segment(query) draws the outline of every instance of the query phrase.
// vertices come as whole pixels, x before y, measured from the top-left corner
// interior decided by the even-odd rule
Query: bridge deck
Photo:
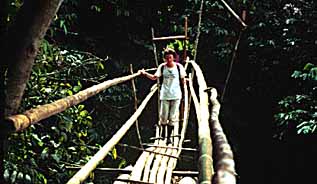
[[[172,173],[176,166],[178,158],[181,152],[182,143],[177,135],[173,137],[174,134],[172,132],[173,143],[166,145],[166,139],[158,139],[141,153],[134,165],[131,174],[118,177],[115,184],[132,183],[145,183],[166,184],[175,183],[175,181],[172,177]],[[159,137],[159,131],[157,127],[156,133],[156,137]],[[178,132],[178,126],[176,126],[174,131]]]

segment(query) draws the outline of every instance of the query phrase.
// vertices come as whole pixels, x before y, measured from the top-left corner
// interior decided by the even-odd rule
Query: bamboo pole
[[[224,0],[220,0],[229,11],[241,24],[243,26],[244,30],[247,26],[244,22],[234,11]]]
[[[159,65],[157,53],[156,45],[154,41],[153,42],[154,36],[154,29],[152,26],[151,30],[152,36],[152,40],[153,52],[155,60],[156,67],[160,66]],[[158,112],[160,111],[160,97],[159,99],[160,93],[160,83],[159,78],[156,80],[158,88],[157,102],[157,106]],[[161,130],[161,126],[157,124],[156,129],[158,131],[160,131]],[[162,135],[158,132],[159,136],[160,136]],[[159,113],[158,114],[158,119],[159,117]],[[157,135],[156,137],[158,137]]]
[[[233,153],[221,126],[219,120],[220,104],[217,99],[217,92],[215,88],[211,88],[210,91],[210,100],[212,105],[210,123],[212,136],[213,140],[213,144],[215,151],[216,162],[215,167],[216,171],[214,176],[213,177],[213,184],[236,184],[236,180],[235,175],[236,175],[235,168],[235,163],[233,157]]]
[[[229,68],[228,73],[226,77],[225,84],[222,95],[221,96],[221,102],[223,102],[225,94],[229,81],[229,79],[230,79],[233,67],[234,60],[235,60],[238,48],[238,44],[239,45],[242,33],[242,31],[240,31],[239,34],[238,38],[235,45],[232,57],[231,59]]]
[[[137,110],[138,106],[138,102],[136,90],[134,78],[133,80],[132,78],[131,83],[133,91],[134,101],[134,107],[135,111]],[[140,133],[139,128],[139,124],[137,119],[135,124],[136,128],[136,132],[138,137],[139,143],[141,148],[143,149],[142,139]],[[133,66],[134,65],[130,64],[130,70],[131,74],[135,73],[133,71]]]
[[[68,184],[79,184],[85,180],[89,175],[105,157],[108,153],[113,147],[113,146],[117,144],[133,124],[138,117],[144,109],[146,105],[156,91],[157,89],[156,84],[155,86],[146,97],[141,104],[138,109],[126,122],[117,132],[97,153],[89,160],[87,164],[76,173],[67,183]]]
[[[133,180],[140,180],[141,178],[142,172],[145,168],[147,160],[150,155],[154,151],[156,151],[154,147],[150,147],[150,148],[145,149],[149,151],[144,151],[138,159],[133,168],[133,170],[132,170],[130,179]]]
[[[152,40],[155,41],[170,40],[173,39],[186,39],[186,36],[184,35],[176,35],[178,36],[173,36],[159,37],[155,37],[157,38],[153,37]]]
[[[161,155],[156,155],[155,158],[152,168],[150,173],[149,182],[153,183],[157,183],[157,174],[160,164],[161,160],[163,156]],[[161,154],[164,154],[166,150],[166,148],[161,148],[160,151]],[[164,144],[163,142],[162,144]]]
[[[155,42],[152,42],[153,50],[155,61],[156,67],[158,67],[159,63],[158,64],[158,59],[156,50],[156,46]],[[154,39],[154,28],[151,28],[152,38],[153,41]]]
[[[179,149],[186,151],[192,151],[196,152],[198,150],[194,148],[186,148],[180,147],[182,148],[178,147],[172,146],[174,147],[166,146],[158,146],[151,144],[142,144],[150,147],[164,148],[168,148],[172,149],[181,150]]]
[[[225,93],[228,85],[229,83],[229,79],[230,79],[233,67],[234,60],[236,59],[236,55],[238,50],[238,48],[240,41],[243,31],[243,30],[242,28],[239,32],[238,38],[237,38],[233,53],[230,63],[230,64],[227,76],[226,77],[224,88],[221,96],[220,101],[223,102],[224,100]],[[246,16],[246,10],[243,10],[242,13],[242,19],[245,20]]]
[[[184,50],[183,55],[183,61],[184,63],[187,57],[187,44],[186,42],[188,38],[187,36],[188,28],[188,19],[189,18],[185,17],[184,29],[185,35],[185,39],[183,41],[184,45],[183,43],[184,46],[183,47]]]
[[[194,56],[193,60],[196,61],[197,51],[198,47],[199,37],[201,32],[200,31],[201,26],[202,14],[203,10],[204,0],[201,0],[200,8],[199,10],[199,14],[197,28],[197,34],[195,39],[194,48]]]
[[[145,169],[144,167],[144,172],[143,176],[142,181],[149,181],[149,174],[150,176],[152,162],[155,156],[155,154],[151,153],[146,162]],[[160,152],[161,148],[159,147],[158,146],[155,150],[155,152]]]
[[[6,126],[10,127],[7,131],[21,131],[25,129],[31,125],[36,123],[51,116],[59,113],[65,110],[70,107],[78,104],[106,89],[112,86],[132,79],[140,74],[139,72],[134,74],[109,80],[93,86],[77,93],[77,94],[73,95],[63,98],[49,104],[41,105],[35,108],[26,111],[22,114],[13,115],[13,116],[6,117]]]
[[[204,0],[202,0],[200,5],[198,21],[197,28],[197,32],[194,44],[194,56],[193,58],[195,62],[197,57],[197,52],[199,40],[200,33],[201,33],[200,31],[202,16]],[[188,107],[188,113],[190,112],[191,104],[191,99],[192,101],[191,97],[192,97],[190,94],[188,101],[189,106]],[[193,81],[195,75],[195,71],[192,67],[191,72],[191,77]],[[185,69],[187,69],[189,62],[189,58],[188,58],[185,65]]]
[[[100,173],[114,173],[118,172],[121,173],[128,174],[132,172],[132,168],[126,168],[122,169],[118,168],[97,168],[93,171],[97,172],[98,171]],[[172,173],[173,175],[178,176],[194,176],[192,177],[198,176],[198,171],[192,171],[178,170],[174,170]],[[78,170],[82,167],[78,166],[65,166],[66,169],[74,170]]]
[[[125,174],[120,174],[117,178],[117,180],[112,183],[115,184],[125,184],[125,182],[119,181],[118,182],[118,178],[120,180],[129,179],[130,178],[130,174],[124,173]],[[131,170],[132,168],[131,164],[130,166],[129,166],[123,169],[127,170]]]
[[[166,173],[168,166],[168,162],[171,158],[167,156],[163,156],[162,161],[161,159],[159,170],[158,168],[157,179],[157,184],[164,184],[165,182],[164,177]],[[164,153],[168,155],[172,155],[174,151],[175,152],[177,152],[172,149],[168,148],[167,148],[166,152]]]
[[[196,94],[193,86],[193,82],[191,78],[191,77],[190,75],[189,82],[189,87],[191,94],[194,104],[195,107],[197,120],[200,121],[201,117],[200,114],[201,114],[199,102],[198,98]]]
[[[214,172],[213,170],[212,149],[209,124],[208,122],[209,118],[208,99],[208,95],[206,91],[204,90],[208,88],[207,87],[203,74],[200,68],[194,61],[190,61],[196,74],[197,74],[197,78],[199,89],[199,110],[198,114],[201,118],[198,118],[198,141],[199,145],[200,153],[198,164],[199,173],[199,183],[211,183],[211,179]]]

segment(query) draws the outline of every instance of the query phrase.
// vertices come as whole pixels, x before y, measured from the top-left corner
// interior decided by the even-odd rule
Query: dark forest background
[[[220,1],[204,1],[198,48],[193,51],[197,30],[200,1],[194,0],[175,1],[115,0],[87,1],[64,0],[60,6],[39,46],[18,112],[74,94],[81,90],[108,79],[130,74],[129,67],[132,63],[135,70],[155,67],[152,43],[151,28],[155,28],[155,36],[184,35],[184,18],[188,17],[188,31],[187,54],[191,59],[197,54],[196,61],[203,70],[208,86],[215,87],[219,94],[219,100],[222,95],[220,121],[234,153],[238,183],[242,184],[261,183],[279,184],[286,183],[307,183],[315,180],[313,167],[317,164],[316,127],[317,107],[316,103],[317,77],[317,2],[312,0],[278,0],[260,1],[250,0],[226,1],[237,14],[241,15],[243,9],[247,12],[245,21],[248,26],[245,30]],[[121,126],[133,112],[133,93],[130,83],[124,83],[110,88],[98,95],[57,115],[47,119],[37,125],[33,125],[23,132],[11,134],[6,142],[4,160],[4,179],[10,183],[64,183],[75,173],[65,167],[72,165],[83,165]],[[1,48],[15,48],[17,42],[8,35],[13,30],[18,33],[23,33],[24,29],[14,29],[19,16],[24,16],[26,20],[30,14],[21,11],[27,3],[19,0],[2,0],[0,4],[1,12],[0,28]],[[124,167],[133,163],[134,154],[126,148],[117,146],[101,166],[110,167]],[[155,100],[140,119],[140,127],[144,141],[152,136],[147,130],[153,128],[156,115],[156,104]],[[153,82],[143,78],[136,79],[138,97],[140,101],[144,98]],[[1,57],[1,85],[3,89],[9,83],[7,69],[11,64],[7,57]],[[177,50],[181,56],[183,49],[183,42],[176,40],[157,43],[158,54],[165,47],[170,46]],[[234,51],[234,46],[241,32],[241,37],[234,60],[231,76],[224,95],[225,83]],[[137,146],[138,142],[133,128],[122,142]],[[109,179],[96,175],[93,183],[108,183]],[[192,116],[190,128],[195,129],[195,116]],[[1,92],[1,111],[5,106],[3,93]],[[195,132],[187,136],[195,142]],[[197,164],[192,160],[188,160],[188,165]],[[9,52],[1,52],[1,55],[14,54]]]

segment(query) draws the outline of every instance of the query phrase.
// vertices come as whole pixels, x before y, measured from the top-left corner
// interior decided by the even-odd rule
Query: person
[[[152,80],[156,80],[162,76],[163,80],[161,85],[159,97],[160,101],[159,121],[159,125],[163,131],[167,140],[167,144],[172,142],[170,137],[171,133],[174,128],[179,122],[179,110],[182,96],[182,92],[181,88],[185,81],[186,73],[185,68],[179,63],[175,62],[176,52],[172,49],[168,48],[164,50],[163,55],[165,62],[159,65],[155,73],[151,74],[145,71],[144,69],[140,70],[141,75],[143,75]],[[166,127],[167,129],[167,136],[166,133]]]

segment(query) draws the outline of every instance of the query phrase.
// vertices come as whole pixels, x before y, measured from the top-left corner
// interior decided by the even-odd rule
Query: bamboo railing
[[[209,124],[208,122],[209,118],[208,99],[208,95],[205,91],[207,87],[203,74],[199,66],[193,61],[189,61],[195,71],[199,88],[199,102],[194,103],[196,108],[196,112],[198,121],[198,139],[199,149],[200,153],[198,162],[199,178],[199,183],[205,183],[203,184],[211,183],[212,176],[214,172],[213,168],[212,149],[212,145],[211,141]],[[192,89],[191,91],[193,97],[193,93]]]
[[[192,79],[189,77],[189,88],[195,107],[198,124],[198,140],[199,148],[198,171],[198,179],[200,184],[206,184],[210,183],[217,184],[235,184],[236,182],[233,154],[225,134],[222,129],[219,119],[220,104],[217,100],[217,91],[213,88],[207,88],[207,86],[202,71],[196,62],[187,60],[187,62],[193,66],[193,70],[197,76],[198,88],[198,98],[195,92]],[[187,88],[185,83],[184,100],[183,123],[180,138],[175,137],[174,145],[170,145],[166,146],[164,141],[155,141],[154,146],[144,150],[140,157],[144,159],[135,164],[137,168],[141,168],[144,172],[133,169],[128,178],[127,175],[117,180],[129,182],[129,181],[157,183],[163,183],[167,184],[171,182],[174,171],[177,161],[180,156],[188,122],[189,116],[189,101]],[[41,105],[35,108],[29,110],[21,114],[14,115],[6,118],[6,127],[11,127],[11,131],[21,131],[25,129],[29,126],[51,116],[61,112],[72,106],[82,102],[91,97],[112,86],[132,79],[141,74],[136,73],[130,75],[109,80],[86,89],[76,94],[56,101],[49,104]],[[105,157],[108,153],[121,139],[136,121],[144,109],[149,100],[158,89],[157,85],[154,85],[139,107],[131,117],[105,145],[66,183],[69,184],[79,184],[85,181],[90,174]],[[208,93],[210,91],[210,101],[212,105],[211,112],[209,112]],[[215,156],[212,155],[212,148],[215,148]],[[160,136],[156,131],[156,137]],[[215,172],[213,167],[215,165]],[[215,164],[213,162],[214,158]]]
[[[235,169],[235,165],[233,157],[233,153],[227,139],[225,134],[224,133],[218,118],[220,111],[220,104],[217,99],[217,92],[215,88],[212,88],[209,90],[210,94],[210,101],[212,106],[211,111],[210,125],[211,127],[211,133],[213,141],[213,145],[216,152],[215,153],[215,161],[216,159],[215,168],[215,174],[213,178],[213,184],[235,184],[236,180],[235,176],[236,174]]]
[[[87,164],[78,171],[67,183],[68,184],[79,184],[85,180],[89,175],[105,157],[108,153],[121,139],[129,129],[132,126],[143,110],[148,102],[156,91],[157,89],[156,84],[154,87],[148,95],[143,101],[137,110],[130,118],[117,132],[97,153],[89,160]]]
[[[110,87],[124,82],[132,79],[140,75],[140,73],[136,73],[134,74],[109,80],[106,81],[88,88],[75,94],[56,101],[49,104],[41,105],[35,108],[28,110],[22,114],[13,115],[6,118],[5,126],[7,130],[12,131],[21,131],[25,129],[31,125],[36,123],[51,116],[59,113],[74,105],[76,105]]]

